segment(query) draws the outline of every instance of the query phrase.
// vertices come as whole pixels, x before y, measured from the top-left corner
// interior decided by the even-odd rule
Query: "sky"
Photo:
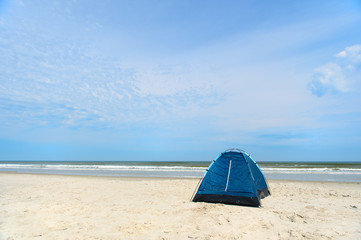
[[[361,161],[361,2],[331,0],[311,1],[286,1],[142,0],[58,0],[41,1],[35,0],[0,0],[0,160],[180,161],[210,161],[227,148],[242,148],[258,161]]]

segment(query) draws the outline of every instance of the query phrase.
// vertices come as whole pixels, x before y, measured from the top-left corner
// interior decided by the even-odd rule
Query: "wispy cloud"
[[[294,130],[290,132],[288,131],[282,131],[280,128],[278,132],[277,132],[273,129],[268,129],[269,133],[259,134],[256,141],[260,141],[264,142],[265,145],[292,145],[296,146],[302,144],[310,144],[310,138],[313,135],[306,132],[305,129],[301,130]]]
[[[212,83],[209,79],[195,78],[192,73],[196,70],[189,67],[176,64],[165,64],[153,63],[146,66],[140,65],[124,64],[122,61],[92,54],[88,46],[75,41],[65,41],[48,36],[44,37],[35,35],[27,31],[20,31],[4,32],[4,37],[0,43],[0,63],[3,68],[0,73],[1,80],[0,93],[2,97],[0,101],[1,119],[11,118],[14,125],[18,120],[29,124],[75,126],[87,126],[107,124],[114,126],[124,123],[140,123],[144,122],[149,124],[160,121],[167,121],[194,113],[205,105],[210,104],[215,104],[218,96]]]

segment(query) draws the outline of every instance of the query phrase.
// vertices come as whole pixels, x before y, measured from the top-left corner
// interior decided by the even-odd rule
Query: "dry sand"
[[[28,239],[135,239],[361,239],[361,183],[351,183],[268,181],[273,195],[262,200],[263,208],[255,208],[229,205],[189,202],[199,179],[153,179],[67,176],[0,173],[0,239]]]

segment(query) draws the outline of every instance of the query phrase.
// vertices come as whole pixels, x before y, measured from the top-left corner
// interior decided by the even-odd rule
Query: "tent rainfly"
[[[203,202],[220,203],[258,207],[261,206],[261,199],[271,194],[263,174],[256,162],[245,151],[238,149],[228,149],[220,154],[208,167],[192,201],[195,202]]]

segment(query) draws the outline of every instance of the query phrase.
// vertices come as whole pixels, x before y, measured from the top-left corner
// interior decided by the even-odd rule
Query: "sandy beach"
[[[0,240],[37,239],[361,239],[361,183],[305,182],[273,180],[269,182],[272,195],[262,200],[263,208],[256,208],[227,205],[189,202],[199,179],[175,179],[88,177],[52,175],[41,175],[6,173],[0,173]]]

